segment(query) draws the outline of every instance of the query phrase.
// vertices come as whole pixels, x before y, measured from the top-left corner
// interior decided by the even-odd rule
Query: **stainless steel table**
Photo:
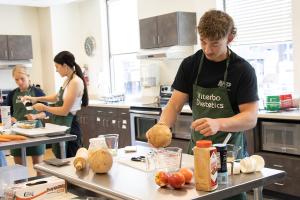
[[[6,142],[0,143],[0,150],[15,149],[21,148],[22,165],[26,166],[27,165],[26,160],[26,147],[37,146],[37,145],[46,144],[50,144],[59,143],[61,151],[61,158],[65,158],[66,157],[65,146],[65,142],[68,141],[76,140],[77,136],[76,135],[66,134],[65,135],[55,136],[48,137],[48,136],[32,138],[29,138],[25,140],[16,141]]]
[[[196,191],[194,183],[187,185],[182,189],[176,190],[165,188],[159,188],[154,181],[154,174],[136,169],[120,163],[114,160],[113,166],[108,174],[95,174],[88,168],[79,172],[76,171],[72,164],[67,166],[59,167],[52,166],[44,163],[38,164],[33,167],[39,171],[62,178],[71,183],[78,186],[97,193],[106,196],[116,199],[127,199],[131,200],[135,199],[148,200],[172,199],[173,200],[195,199],[206,200],[214,200],[221,199],[254,189],[254,197],[258,199],[262,199],[262,186],[273,183],[284,177],[287,174],[283,171],[266,168],[259,172],[229,176],[229,183],[225,185],[219,185],[218,189],[212,192],[208,192]],[[185,154],[183,153],[182,166],[191,167],[193,166],[193,156]],[[138,147],[138,152],[145,152],[139,149],[143,147]],[[122,152],[117,154],[122,156]],[[72,161],[73,157],[68,159]]]

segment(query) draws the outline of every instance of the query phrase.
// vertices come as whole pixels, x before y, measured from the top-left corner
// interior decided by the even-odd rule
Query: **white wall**
[[[42,67],[42,63],[40,43],[40,35],[38,15],[38,8],[15,6],[10,6],[0,5],[0,34],[5,35],[32,35],[33,59],[33,67],[29,71],[31,78],[32,83],[39,83],[43,88]],[[11,75],[11,70],[0,70],[0,88],[4,88],[9,89],[16,87]]]
[[[51,6],[53,7],[40,9],[41,23],[45,24],[41,34],[46,41],[43,44],[43,54],[45,58],[42,63],[46,66],[44,74],[50,75],[52,79],[45,82],[47,92],[57,92],[63,81],[63,80],[55,70],[53,60],[54,56],[61,51],[66,50],[74,54],[77,63],[82,67],[86,65],[88,66],[88,71],[90,82],[89,88],[88,88],[90,96],[95,96],[98,91],[101,84],[101,80],[107,81],[108,65],[109,65],[107,57],[109,56],[107,48],[108,43],[106,39],[106,30],[102,26],[106,27],[106,20],[102,17],[105,12],[105,0],[86,0],[63,5]],[[96,40],[96,49],[93,57],[89,57],[85,54],[84,47],[84,39],[89,36],[93,36]]]
[[[38,11],[39,15],[40,31],[41,45],[42,65],[43,83],[44,87],[43,88],[46,94],[51,94],[55,93],[55,85],[54,87],[55,80],[54,76],[55,72],[54,63],[53,64],[53,59],[54,53],[53,55],[52,34],[50,12],[50,8],[39,8]]]
[[[52,6],[50,9],[51,24],[52,36],[52,46],[53,56],[62,51],[69,51],[74,54],[75,60],[79,65],[82,61],[82,55],[80,50],[81,46],[80,47],[81,41],[81,19],[79,13],[79,7],[77,3],[72,3],[64,5]],[[62,79],[58,73],[54,73],[55,79],[55,89],[57,92],[62,84],[64,79]]]
[[[109,56],[107,36],[106,26],[107,28],[105,0],[90,0],[88,1],[83,1],[79,3],[81,23],[81,40],[80,47],[82,58],[82,65],[87,65],[89,74],[90,83],[88,88],[90,97],[94,97],[105,90],[102,86],[109,81],[109,73],[108,69],[109,64],[108,60]],[[89,36],[94,36],[96,43],[96,49],[92,57],[87,56],[84,51],[84,39]]]

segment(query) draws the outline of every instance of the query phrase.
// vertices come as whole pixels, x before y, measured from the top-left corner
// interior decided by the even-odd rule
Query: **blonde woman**
[[[30,85],[30,77],[27,71],[27,68],[21,65],[16,65],[12,71],[12,75],[18,87],[9,93],[6,101],[6,105],[11,107],[12,122],[23,120],[38,120],[36,126],[40,126],[41,122],[40,119],[46,118],[46,112],[38,112],[35,110],[27,110],[21,100],[22,97],[27,96],[46,96],[41,89],[35,87]],[[32,156],[33,164],[36,164],[42,162],[45,149],[45,145],[38,145],[40,146],[30,147],[26,148],[26,154]],[[21,164],[21,149],[13,149],[10,154],[14,156],[14,160],[16,164]]]

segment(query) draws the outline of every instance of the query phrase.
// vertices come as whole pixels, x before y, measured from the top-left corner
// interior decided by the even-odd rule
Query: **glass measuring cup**
[[[241,150],[241,146],[236,146],[232,144],[227,144],[227,162],[232,162],[236,160],[237,158],[237,156],[240,150]]]
[[[108,134],[104,135],[99,135],[98,138],[103,138],[103,139],[105,142],[107,148],[113,156],[116,156],[117,155],[118,147],[118,143],[119,135],[117,134]]]
[[[154,149],[153,152],[153,156],[156,170],[161,170],[169,172],[175,171],[179,170],[181,166],[182,156],[182,149],[177,147],[167,147],[165,148]]]

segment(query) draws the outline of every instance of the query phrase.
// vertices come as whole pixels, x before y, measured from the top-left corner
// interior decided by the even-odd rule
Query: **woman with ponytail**
[[[88,106],[88,97],[87,88],[86,84],[84,80],[82,71],[79,65],[75,62],[75,58],[72,53],[66,51],[62,51],[56,55],[54,59],[56,70],[60,75],[62,77],[67,77],[63,84],[58,93],[53,95],[41,97],[26,97],[25,99],[31,100],[33,104],[33,109],[40,111],[45,111],[51,113],[50,118],[51,123],[62,125],[70,127],[70,134],[77,135],[77,140],[68,142],[66,144],[66,149],[67,157],[74,157],[78,148],[82,147],[82,136],[80,127],[76,116],[76,112],[81,109],[81,106]],[[52,145],[52,150],[56,157],[60,158],[60,150],[58,144]],[[55,102],[55,106],[47,106],[40,103],[35,103],[39,101],[42,102]]]

